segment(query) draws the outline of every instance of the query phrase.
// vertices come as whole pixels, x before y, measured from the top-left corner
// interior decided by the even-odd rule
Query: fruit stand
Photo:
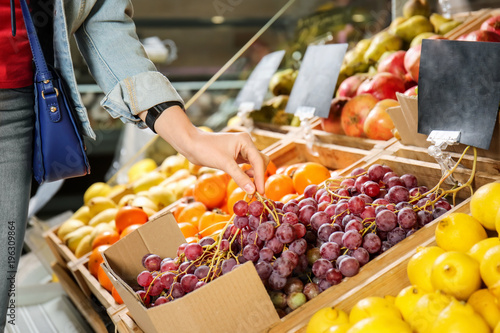
[[[253,124],[249,129],[237,115],[222,131],[249,133],[260,150],[271,158],[266,174],[266,196],[247,197],[224,172],[191,164],[180,154],[168,157],[160,164],[143,160],[135,162],[128,170],[128,184],[95,184],[85,193],[82,207],[68,220],[46,232],[44,236],[56,260],[52,267],[69,296],[87,318],[96,332],[107,332],[105,321],[111,320],[118,332],[206,331],[211,332],[382,332],[369,325],[392,325],[401,332],[425,332],[401,304],[402,291],[417,287],[406,269],[419,248],[439,247],[448,252],[455,250],[444,246],[440,229],[461,213],[474,220],[479,214],[472,209],[475,194],[500,182],[500,155],[496,151],[500,138],[498,117],[490,151],[477,149],[462,144],[448,147],[447,153],[454,163],[447,169],[429,154],[428,143],[422,140],[420,145],[404,144],[390,115],[406,106],[398,101],[402,95],[416,99],[420,59],[420,44],[424,38],[470,41],[495,41],[484,25],[500,18],[500,9],[486,9],[447,18],[436,13],[410,13],[396,19],[388,27],[350,47],[342,63],[328,118],[313,116],[305,128],[297,116],[283,113],[297,73],[281,68],[270,81],[271,100],[252,112]],[[471,300],[478,327],[486,327],[485,332],[500,332],[500,280],[492,272],[481,275],[483,289],[491,291],[496,299],[498,317],[487,319]],[[359,316],[360,301],[375,297],[397,313],[397,320],[375,315]],[[497,205],[496,228],[476,218],[485,238],[497,238],[500,231],[500,190],[496,188],[483,196]],[[368,311],[386,306],[379,303]],[[106,319],[95,308],[104,309]],[[367,319],[366,328],[357,323]],[[271,114],[272,122],[262,121]]]

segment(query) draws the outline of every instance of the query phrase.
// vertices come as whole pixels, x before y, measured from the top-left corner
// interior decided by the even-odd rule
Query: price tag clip
[[[428,148],[428,152],[430,156],[434,157],[441,168],[442,174],[444,176],[454,167],[455,163],[451,156],[449,152],[443,151],[450,145],[454,145],[459,143],[460,137],[460,131],[448,131],[432,130],[427,139],[427,141],[433,143]],[[457,184],[458,186],[463,185],[455,179],[451,174],[445,181],[448,184],[453,185]]]

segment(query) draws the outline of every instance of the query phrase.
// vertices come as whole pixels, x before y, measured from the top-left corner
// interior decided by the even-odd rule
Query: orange
[[[201,217],[199,221],[198,229],[201,237],[208,236],[214,234],[217,230],[221,230],[225,226],[226,222],[230,220],[230,215],[211,211],[209,212],[205,212]]]
[[[224,179],[221,175],[213,174],[205,174],[200,176],[196,182],[195,181],[194,196],[195,200],[201,202],[209,209],[220,207],[223,203],[226,196],[226,184]]]
[[[277,166],[271,161],[270,160],[265,171],[264,177],[267,178],[272,175],[277,173]],[[243,171],[246,171],[252,168],[250,164],[244,163],[245,164],[241,164],[240,167]]]
[[[106,230],[97,235],[94,239],[92,243],[92,249],[94,249],[99,246],[104,245],[109,245],[113,244],[119,240],[120,236],[116,231]]]
[[[293,177],[293,175],[298,168],[305,164],[306,163],[296,163],[285,167],[285,169],[283,173],[288,176]]]
[[[292,179],[288,176],[283,174],[274,174],[267,179],[265,183],[265,193],[266,197],[272,200],[277,201],[287,194],[291,194],[295,193],[295,191]]]
[[[124,303],[121,297],[113,286],[112,289],[111,293],[113,297],[117,304],[122,304]]]
[[[107,249],[110,245],[101,245],[101,246],[94,248],[91,253],[89,257],[88,267],[89,271],[93,276],[97,278],[98,274],[98,269],[103,261],[102,252]]]
[[[227,200],[227,207],[229,215],[233,215],[234,214],[233,207],[235,203],[239,200],[246,200],[247,202],[251,202],[256,200],[254,196],[250,201],[249,195],[248,197],[245,192],[239,187],[233,191],[233,192]]]
[[[178,216],[177,222],[186,222],[191,224],[196,227],[198,226],[198,222],[203,213],[207,212],[207,208],[203,203],[196,201],[186,205],[182,211]]]
[[[182,195],[182,197],[193,197],[194,195],[194,190],[195,184],[193,183],[194,184],[189,185],[185,190]]]
[[[235,189],[239,187],[234,180],[234,179],[231,178],[228,183],[227,185],[226,192],[226,197],[229,197]]]
[[[308,162],[297,168],[293,174],[293,184],[295,189],[298,194],[303,194],[304,190],[308,185],[315,184],[317,185],[330,178],[330,171],[324,166],[318,163],[314,162]]]
[[[138,207],[129,206],[125,206],[120,208],[117,213],[115,217],[115,221],[116,229],[119,235],[127,226],[134,224],[143,224],[147,222],[149,218],[145,211]]]
[[[182,233],[186,239],[190,237],[196,237],[196,235],[198,232],[198,228],[190,223],[184,222],[179,222],[178,225]]]
[[[120,239],[124,238],[126,236],[141,226],[141,224],[134,224],[125,228],[120,235]]]
[[[98,267],[97,276],[98,280],[102,287],[103,287],[110,292],[111,292],[113,287],[112,283],[101,266]]]
[[[283,203],[286,203],[291,200],[297,198],[299,195],[296,193],[292,193],[294,194],[287,194],[280,199],[279,201]]]

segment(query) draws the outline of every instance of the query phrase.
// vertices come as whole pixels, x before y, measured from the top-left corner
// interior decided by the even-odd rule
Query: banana
[[[173,183],[185,178],[189,177],[191,174],[189,170],[187,169],[181,169],[177,171],[160,183],[161,184],[158,185],[163,187],[171,183]]]
[[[116,204],[115,203],[112,199],[105,197],[95,197],[91,199],[90,199],[87,205],[89,208],[90,215],[94,217],[95,216],[99,213],[107,209],[112,208],[116,208]]]
[[[151,199],[154,202],[161,208],[165,207],[171,204],[178,199],[175,192],[173,189],[167,188],[167,186],[161,187],[163,186],[154,186],[149,189],[147,197]]]
[[[153,186],[160,184],[160,183],[166,179],[166,177],[161,172],[157,171],[153,171],[146,174],[135,181],[133,182],[132,186],[133,192],[137,194],[138,193],[142,191],[146,191]]]
[[[150,199],[144,196],[136,196],[132,201],[130,205],[136,207],[144,208],[146,207],[156,212],[159,210],[158,206]]]
[[[63,240],[64,242],[72,252],[75,252],[79,244],[85,236],[90,235],[94,228],[94,227],[89,226],[85,225],[78,229],[66,235]]]
[[[189,161],[182,155],[181,154],[177,154],[175,155],[167,156],[160,166],[160,171],[167,177],[171,176],[175,172],[181,169],[188,169],[189,165]]]
[[[103,223],[96,225],[90,235],[92,240],[93,241],[96,236],[105,231],[116,231],[116,229],[111,225],[109,223]]]
[[[82,238],[74,252],[76,257],[79,258],[92,251],[92,239],[91,235],[87,235]]]
[[[88,225],[95,227],[96,226],[102,223],[107,223],[114,219],[119,209],[115,208],[109,208],[101,212],[96,215],[90,220]]]
[[[103,182],[97,182],[92,184],[92,185],[88,187],[84,194],[84,204],[86,205],[89,201],[92,198],[101,196],[105,197],[106,196],[110,193],[111,189],[111,187],[107,184]]]
[[[133,194],[128,194],[124,196],[119,200],[118,207],[120,208],[130,204],[137,195]]]
[[[70,218],[61,224],[57,231],[57,235],[62,241],[66,235],[76,230],[85,225],[85,223],[80,220],[72,219]]]
[[[72,215],[70,219],[74,219],[82,221],[84,224],[88,224],[92,216],[91,217],[90,211],[88,206],[82,206]]]

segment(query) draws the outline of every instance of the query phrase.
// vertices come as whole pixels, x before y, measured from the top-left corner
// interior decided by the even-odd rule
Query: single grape
[[[318,210],[320,210],[320,207],[325,207],[332,203],[333,202],[333,198],[332,198],[331,194],[327,193],[324,193],[318,200]]]
[[[291,243],[296,237],[294,229],[292,225],[288,223],[283,223],[276,229],[275,233],[276,237],[281,243],[286,244]]]
[[[367,172],[368,171],[361,167],[357,167],[359,168],[356,168],[352,170],[350,175],[353,177],[355,177],[362,174]]]
[[[368,168],[367,173],[371,181],[377,182],[381,181],[386,172],[382,165],[378,164],[373,164]]]
[[[264,206],[261,202],[257,201],[254,201],[249,204],[248,205],[248,211],[252,216],[256,217],[260,217],[264,211]]]
[[[418,186],[418,182],[416,176],[415,176],[412,174],[405,174],[400,177],[400,178],[406,188],[410,189]]]
[[[315,244],[317,240],[317,236],[316,233],[311,230],[307,230],[306,233],[303,238],[307,241],[307,243],[311,244]]]
[[[442,208],[446,210],[447,211],[449,211],[452,207],[448,201],[444,199],[440,199],[433,205],[436,207]]]
[[[273,270],[273,271],[269,277],[268,279],[269,285],[273,290],[279,290],[283,289],[286,284],[287,280],[287,278],[281,276]]]
[[[332,233],[336,231],[340,227],[334,227],[333,225],[329,224],[323,224],[319,227],[318,232],[318,239],[324,242],[328,241],[329,238]]]
[[[282,252],[284,245],[282,242],[280,242],[278,238],[274,237],[273,238],[267,241],[265,245],[265,246],[269,248],[276,254]]]
[[[335,212],[337,205],[338,204],[329,204],[325,209],[324,211],[330,218],[336,215]]]
[[[416,229],[412,229],[408,231],[407,230],[406,237],[407,238],[413,234],[417,231]]]
[[[441,207],[435,207],[433,211],[432,212],[432,217],[435,219],[442,215],[446,213],[448,211],[445,208]]]
[[[326,290],[332,286],[332,284],[325,279],[321,279],[318,283],[318,286],[320,290],[320,292],[322,292]]]
[[[355,197],[350,198],[348,202],[348,207],[352,215],[353,214],[361,214],[363,211],[365,207],[365,201],[361,198],[359,196],[355,196]]]
[[[176,271],[179,267],[179,263],[171,259],[167,260],[162,260],[162,262],[160,266],[160,270],[161,272],[172,271]]]
[[[249,224],[249,218],[246,216],[238,216],[236,215],[233,222],[236,227],[240,229],[242,229],[248,226]]]
[[[296,237],[296,239],[304,237],[307,231],[307,229],[304,224],[300,223],[296,223],[298,224],[294,224],[293,226]]]
[[[370,258],[370,254],[369,253],[365,248],[361,247],[360,247],[353,251],[352,256],[353,257],[359,262],[360,266],[362,266],[369,262]]]
[[[179,271],[182,273],[189,274],[193,274],[196,268],[195,264],[191,262],[182,262],[179,267]]]
[[[252,215],[249,215],[248,218],[248,226],[250,230],[255,231],[256,231],[261,222],[261,217],[256,217]]]
[[[162,261],[161,257],[155,254],[150,254],[152,255],[147,256],[144,261],[144,267],[151,272],[160,270],[161,261]]]
[[[294,252],[299,256],[305,253],[307,249],[307,244],[306,240],[302,238],[299,238],[295,240],[289,245],[289,250]]]
[[[303,292],[304,285],[302,281],[299,278],[295,277],[291,277],[287,279],[287,282],[284,288],[284,290],[285,294],[289,295],[294,292]]]
[[[301,200],[300,200],[298,204],[299,208],[303,208],[305,206],[310,205],[317,209],[317,201],[313,198],[305,198]]]
[[[326,189],[327,188],[318,188],[315,194],[314,193],[314,198],[319,204],[319,200],[324,194],[328,193]]]
[[[383,241],[382,244],[381,248],[380,253],[382,253],[390,249],[393,245],[394,244],[392,244],[388,241]]]
[[[185,293],[188,293],[194,290],[197,282],[199,281],[195,274],[187,274],[181,278],[180,283],[182,288]]]
[[[423,208],[428,211],[431,212],[432,208],[432,204],[430,199],[426,197],[423,198],[417,201],[416,206]]]
[[[261,261],[264,261],[269,262],[273,259],[274,253],[270,248],[264,247],[259,251],[259,257]]]
[[[346,224],[345,231],[346,232],[350,230],[355,230],[353,231],[359,232],[363,230],[364,228],[363,224],[359,221],[355,219],[352,219]]]
[[[339,185],[339,187],[344,188],[350,187],[355,185],[355,179],[351,178],[344,178]]]
[[[171,296],[175,299],[180,298],[185,295],[184,289],[182,287],[180,283],[181,282],[174,282],[171,287]]]
[[[151,299],[150,295],[145,292],[147,291],[141,290],[135,292],[142,301],[145,306],[148,306],[150,303]]]
[[[400,227],[398,227],[388,232],[387,237],[387,241],[388,241],[393,245],[394,245],[403,240],[406,236],[406,231]]]
[[[142,271],[142,272],[138,274],[137,279],[138,284],[143,287],[148,287],[151,283],[153,281],[153,277],[150,271]]]
[[[357,231],[353,230],[352,230],[345,232],[342,238],[342,242],[343,244],[347,249],[354,250],[360,246],[361,246],[363,239],[362,235]]]
[[[386,184],[387,186],[387,187],[391,188],[395,186],[405,186],[404,182],[402,181],[400,177],[395,176],[390,178],[389,178]]]
[[[363,220],[370,219],[374,219],[376,215],[374,206],[365,206],[365,207],[364,211],[360,214],[360,216]]]
[[[273,272],[275,272],[279,275],[283,277],[289,277],[295,267],[291,261],[282,257],[278,257],[273,264]]]
[[[416,226],[417,224],[417,213],[411,208],[407,207],[400,209],[397,215],[398,222],[401,227],[406,229],[410,229]]]
[[[298,265],[299,261],[299,255],[294,252],[290,250],[286,250],[281,254],[281,258],[282,258],[291,262],[294,267]]]
[[[363,240],[362,247],[367,250],[368,253],[373,254],[377,253],[380,249],[382,244],[380,237],[373,233],[367,233],[363,238]]]
[[[391,171],[392,172],[386,172],[383,177],[382,180],[382,181],[384,184],[388,184],[389,179],[393,177],[397,177],[399,176],[395,173]]]
[[[222,261],[221,269],[222,273],[222,274],[226,274],[230,272],[232,269],[237,263],[235,259],[233,258],[229,258]]]
[[[247,239],[247,244],[254,244],[258,246],[260,250],[264,244],[264,243],[258,236],[256,231],[252,231],[248,234]]]
[[[354,197],[359,195],[360,194],[362,193],[359,191],[358,190],[354,185],[353,187],[349,187],[347,188],[348,194],[350,197]]]
[[[205,281],[198,281],[195,286],[194,290],[196,290],[207,284]]]
[[[379,184],[374,182],[375,181],[368,181],[364,183],[361,188],[362,193],[372,198],[377,196],[380,192],[380,186]]]
[[[331,242],[325,242],[320,248],[320,254],[322,258],[330,261],[335,260],[340,256],[340,247],[337,243]]]
[[[391,187],[388,192],[389,200],[392,203],[398,203],[404,201],[409,201],[409,191],[406,187],[398,185]]]
[[[187,245],[184,251],[184,253],[187,259],[190,260],[195,260],[199,258],[203,253],[203,247],[198,243],[191,243]]]
[[[317,284],[312,282],[309,282],[304,286],[303,291],[304,295],[306,296],[307,300],[310,300],[319,295],[320,291],[320,290]]]
[[[432,213],[427,210],[421,210],[417,212],[417,222],[419,227],[423,227],[425,225],[429,223],[434,219],[432,215]]]
[[[273,304],[276,309],[285,309],[287,306],[287,298],[286,294],[280,291],[271,291],[269,295]]]
[[[216,242],[215,241],[212,237],[206,236],[207,237],[203,237],[199,242],[200,245],[203,246],[211,245]]]
[[[365,182],[370,181],[370,180],[369,176],[365,174],[358,177],[355,182],[355,187],[358,193],[362,193],[362,187]]]
[[[299,222],[299,218],[298,218],[297,214],[296,214],[292,212],[286,212],[283,216],[282,220],[284,224],[285,223],[288,223],[292,225],[297,223]]]
[[[305,226],[309,225],[312,217],[317,211],[317,208],[311,205],[306,205],[299,209],[299,221],[303,223]]]
[[[170,301],[164,296],[161,296],[157,298],[154,304],[154,306],[158,306],[162,304],[164,304]]]
[[[297,203],[296,203],[292,201],[288,201],[288,202],[284,204],[283,208],[283,212],[286,213],[291,212],[289,213],[293,213],[297,215],[299,212],[300,208]]]
[[[343,275],[342,274],[338,268],[332,268],[327,271],[325,278],[331,285],[335,285],[339,284],[342,280],[343,279]]]
[[[146,254],[142,257],[141,262],[143,267],[146,268],[145,265],[145,261],[148,256],[152,255],[152,253],[148,253]]]
[[[350,277],[351,277],[357,274],[359,270],[360,266],[360,265],[356,258],[352,257],[347,257],[341,261],[339,265],[339,269],[343,276]]]
[[[377,228],[383,231],[389,231],[397,227],[397,217],[395,213],[389,210],[383,210],[376,214],[376,222]]]
[[[238,200],[233,206],[233,210],[235,215],[238,216],[246,216],[246,215],[248,212],[248,204],[246,201],[242,200]]]
[[[340,247],[342,247],[344,246],[342,240],[344,233],[345,232],[339,231],[338,231],[331,234],[328,241],[331,242],[337,243]]]
[[[222,239],[219,243],[219,247],[221,251],[228,251],[229,249],[229,241],[226,239]]]
[[[257,229],[257,233],[260,239],[264,241],[267,241],[274,237],[274,227],[272,223],[273,222],[265,222],[261,224],[260,224],[258,228]]]
[[[293,273],[296,273],[294,274],[299,275],[303,273],[308,269],[308,265],[307,256],[304,254],[300,255],[297,257],[299,258],[297,266],[294,269]]]
[[[265,261],[260,261],[254,265],[258,274],[261,279],[264,280],[268,279],[271,274],[273,269],[270,263]]]
[[[242,252],[243,256],[246,259],[250,261],[255,262],[259,259],[259,256],[260,250],[258,246],[253,244],[249,244],[244,247]]]
[[[153,297],[156,296],[160,295],[163,290],[164,290],[164,286],[161,281],[161,278],[155,278],[148,289],[149,291],[149,295]]]
[[[274,222],[277,226],[277,224],[282,222],[283,211],[276,209],[275,210],[276,215],[271,213],[269,213],[267,218],[268,220],[269,221]]]
[[[350,194],[348,190],[346,189],[348,188],[340,188],[335,191],[337,195],[342,197],[346,197],[350,196]]]
[[[312,266],[312,272],[317,278],[321,279],[325,278],[327,271],[333,267],[332,263],[328,260],[320,258],[321,259],[316,260]]]
[[[317,260],[321,258],[320,249],[316,247],[314,247],[309,249],[308,249],[306,253],[308,264],[312,266]]]
[[[206,277],[208,274],[209,270],[209,266],[205,265],[200,265],[202,266],[199,266],[195,269],[194,274],[198,279],[202,279]]]
[[[303,195],[304,195],[304,198],[313,198],[316,193],[318,189],[318,185],[314,184],[310,184],[305,187]]]
[[[163,273],[160,278],[163,285],[165,289],[169,289],[174,281],[176,276],[176,274],[172,272],[165,272],[167,273]]]
[[[294,292],[290,294],[289,294],[287,298],[287,304],[290,309],[293,310],[297,309],[299,307],[305,303],[306,303],[307,299],[305,295],[301,292]]]
[[[348,203],[346,202],[338,202],[335,211],[335,216],[337,216],[337,220],[338,219],[342,220],[348,213]]]

